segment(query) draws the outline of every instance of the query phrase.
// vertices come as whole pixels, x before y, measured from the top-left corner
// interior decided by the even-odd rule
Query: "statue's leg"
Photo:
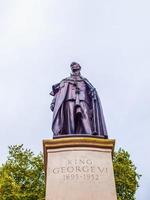
[[[82,115],[81,106],[80,108],[80,112],[77,112],[77,108],[76,110],[75,113],[76,111],[75,120],[75,134],[83,134],[84,133],[83,129],[82,120],[81,122]]]
[[[87,134],[92,135],[92,129],[90,117],[90,111],[89,113],[90,109],[87,103],[83,101],[80,102],[80,103],[82,110],[82,114],[81,121],[84,133],[83,131],[83,134]]]
[[[75,115],[74,117],[75,111],[74,113],[75,105],[75,101],[66,101],[65,104],[65,124],[64,122],[65,128],[64,126],[65,133],[63,134],[75,134]]]

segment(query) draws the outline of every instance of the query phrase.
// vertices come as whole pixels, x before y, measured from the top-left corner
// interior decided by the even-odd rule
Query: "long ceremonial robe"
[[[66,79],[64,79],[59,83],[55,85],[52,86],[52,92],[50,93],[53,97],[54,95],[55,103],[53,114],[52,130],[55,136],[63,135],[64,119],[64,110],[65,100],[68,90],[69,82],[67,77]],[[90,106],[92,110],[92,116],[93,122],[96,126],[96,129],[95,131],[93,126],[93,132],[95,132],[96,131],[97,135],[102,137],[107,138],[107,132],[104,117],[102,108],[100,100],[97,93],[95,89],[92,85],[86,78],[82,78],[87,86],[90,92],[91,91],[90,97],[91,101],[91,105]],[[94,92],[94,98],[92,95],[91,96],[92,92]]]

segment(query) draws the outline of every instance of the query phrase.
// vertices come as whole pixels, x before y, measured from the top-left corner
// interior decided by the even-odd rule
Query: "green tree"
[[[120,200],[134,200],[136,199],[135,196],[136,191],[139,186],[138,182],[140,178],[141,174],[140,176],[136,171],[136,168],[132,161],[131,162],[130,156],[128,152],[122,149],[119,149],[119,151],[115,153],[114,152],[113,163],[115,178],[117,194],[117,199]]]
[[[44,199],[45,187],[44,173],[43,166],[43,158],[41,154],[35,156],[31,150],[24,149],[22,145],[17,145],[13,146],[9,146],[9,154],[8,158],[6,162],[0,169],[0,199],[3,200],[40,200]]]
[[[43,158],[42,154],[35,156],[31,150],[24,149],[22,145],[9,146],[9,154],[6,163],[1,166],[0,171],[0,200],[44,200],[45,192],[45,180],[44,173]],[[118,200],[135,200],[135,193],[138,187],[138,181],[141,176],[136,173],[136,168],[130,159],[129,153],[121,149],[118,152],[114,153],[113,161],[115,177],[117,193]]]

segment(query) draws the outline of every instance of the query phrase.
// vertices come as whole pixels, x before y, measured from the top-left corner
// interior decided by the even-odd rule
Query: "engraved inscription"
[[[78,159],[68,159],[63,162],[62,166],[50,167],[48,169],[48,176],[53,175],[57,176],[59,178],[64,181],[85,181],[94,182],[98,182],[100,181],[102,176],[108,176],[108,168],[104,166],[103,165],[99,166],[95,163],[94,164],[94,160],[85,158],[84,159],[80,159],[80,158]]]

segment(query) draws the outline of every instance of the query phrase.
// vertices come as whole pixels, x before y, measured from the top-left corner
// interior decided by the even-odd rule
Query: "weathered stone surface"
[[[46,171],[46,200],[117,200],[115,186],[113,170],[112,163],[112,150],[114,146],[114,140],[106,140],[98,139],[94,140],[91,138],[75,138],[74,145],[72,146],[74,138],[68,139],[55,139],[58,141],[52,140],[45,140],[44,144]]]

